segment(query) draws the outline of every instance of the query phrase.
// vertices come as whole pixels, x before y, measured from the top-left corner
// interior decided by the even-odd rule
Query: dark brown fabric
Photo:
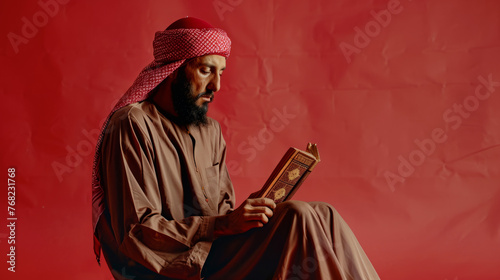
[[[102,172],[107,208],[97,227],[105,258],[116,279],[200,279],[201,272],[206,279],[301,279],[358,280],[379,279],[375,271],[352,232],[336,211],[328,204],[291,201],[278,204],[273,216],[263,228],[254,229],[242,234],[213,239],[214,217],[228,213],[234,206],[234,194],[225,163],[225,143],[218,123],[210,118],[207,126],[186,128],[178,126],[160,113],[152,103],[145,101],[124,107],[113,115],[103,142]]]
[[[152,103],[146,101],[126,106],[113,115],[103,142],[102,175],[107,207],[105,219],[98,227],[104,254],[108,263],[113,265],[113,269],[119,272],[130,263],[135,267],[144,267],[159,274],[180,279],[199,279],[201,269],[210,249],[213,239],[214,216],[225,214],[230,209],[234,207],[234,198],[232,185],[228,175],[225,163],[225,144],[218,123],[210,118],[207,126],[199,127],[179,127],[160,113]]]
[[[345,222],[333,207],[326,203],[316,202],[286,201],[278,205],[270,222],[262,228],[257,228],[243,234],[216,239],[213,245],[203,271],[206,280],[219,279],[291,279],[370,280],[380,279],[354,235]]]

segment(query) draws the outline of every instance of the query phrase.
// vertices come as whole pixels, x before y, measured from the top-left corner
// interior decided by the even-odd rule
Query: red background
[[[304,148],[307,142],[317,142],[323,159],[294,198],[308,201],[319,200],[331,203],[348,222],[382,278],[386,280],[487,280],[500,279],[500,95],[500,84],[494,84],[489,92],[481,84],[479,77],[500,82],[500,2],[495,0],[449,0],[427,1],[393,0],[281,1],[275,0],[105,1],[3,1],[0,8],[2,127],[0,179],[7,181],[7,168],[16,167],[16,273],[8,272],[7,215],[7,185],[0,192],[0,279],[111,279],[107,267],[98,267],[92,254],[91,201],[90,183],[95,133],[116,101],[131,84],[141,69],[152,60],[152,43],[154,32],[163,29],[176,19],[188,15],[204,19],[226,30],[233,40],[233,49],[224,74],[222,89],[208,113],[220,122],[228,145],[230,168],[239,203],[261,186],[289,146]],[[479,86],[480,99],[474,94]]]

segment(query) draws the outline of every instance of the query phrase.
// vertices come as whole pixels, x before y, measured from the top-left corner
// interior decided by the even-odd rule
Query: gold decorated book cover
[[[294,194],[305,180],[320,160],[318,149],[316,144],[307,144],[306,152],[293,147],[289,148],[272,173],[256,197],[264,197],[272,199],[277,203],[291,199]]]

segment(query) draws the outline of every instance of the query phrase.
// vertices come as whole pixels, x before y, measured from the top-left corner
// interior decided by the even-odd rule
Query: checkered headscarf
[[[105,203],[104,192],[100,180],[101,148],[104,134],[112,114],[121,108],[130,104],[147,99],[152,90],[162,82],[167,77],[184,63],[186,59],[197,57],[210,54],[218,54],[227,58],[230,54],[231,42],[225,31],[214,27],[204,21],[194,18],[183,18],[173,23],[164,31],[160,31],[156,32],[153,44],[154,61],[143,69],[132,85],[116,104],[105,122],[97,143],[92,176],[92,220],[94,232],[94,249],[98,262],[100,259],[100,243],[96,235],[96,227],[100,217],[105,208]]]

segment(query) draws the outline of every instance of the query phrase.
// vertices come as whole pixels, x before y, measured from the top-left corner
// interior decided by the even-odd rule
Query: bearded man
[[[284,202],[277,205],[269,198],[249,198],[234,210],[234,191],[226,166],[226,146],[218,122],[206,116],[209,104],[220,87],[220,82],[230,51],[230,40],[225,32],[199,19],[185,18],[172,23],[165,31],[156,33],[154,43],[154,61],[144,69],[110,114],[97,145],[93,183],[93,219],[95,252],[99,261],[101,248],[110,269],[115,279],[380,279],[348,226],[331,206],[325,203]]]

